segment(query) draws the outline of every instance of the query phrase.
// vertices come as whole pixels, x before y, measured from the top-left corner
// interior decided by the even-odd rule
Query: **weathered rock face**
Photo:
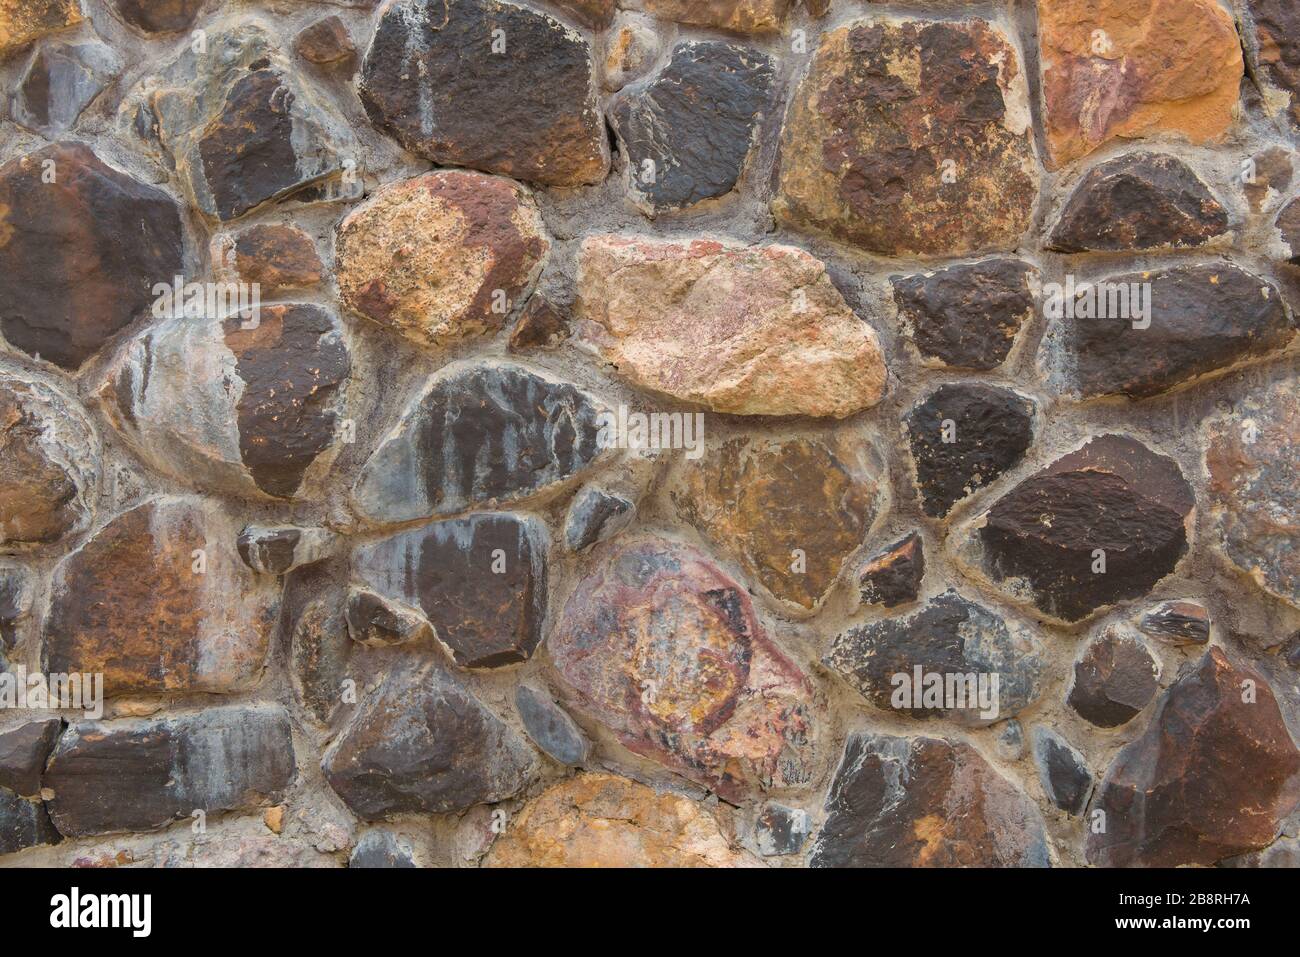
[[[10,161],[0,168],[0,331],[12,347],[75,371],[153,302],[152,284],[169,281],[182,270],[183,242],[178,208],[168,195],[104,164],[86,145],[63,142]]]
[[[188,29],[193,23],[202,5],[204,0],[114,0],[113,6],[125,22],[147,33],[173,33]]]
[[[4,671],[4,653],[13,649],[18,638],[18,627],[31,618],[32,604],[32,581],[22,566],[3,563],[0,567],[0,671]]]
[[[922,719],[944,717],[969,725],[988,724],[1014,715],[1038,699],[1044,666],[1041,645],[1019,626],[1010,627],[996,615],[950,591],[928,602],[922,610],[906,618],[877,620],[838,635],[823,663],[842,676],[876,707]]]
[[[484,864],[489,867],[724,867],[753,866],[753,862],[730,845],[716,821],[702,804],[679,795],[656,792],[648,787],[610,774],[581,774],[549,788],[525,806],[494,845]]]
[[[378,688],[363,698],[354,717],[326,753],[322,766],[329,784],[358,817],[369,822],[400,813],[446,813],[508,798],[522,790],[533,770],[535,757],[526,743],[449,674],[431,665],[412,664],[393,669]]]
[[[1300,382],[1295,377],[1282,379],[1247,399],[1238,414],[1210,421],[1205,428],[1206,468],[1210,478],[1210,501],[1216,517],[1217,543],[1227,558],[1265,590],[1295,607],[1300,607],[1300,527],[1296,521],[1300,484]]]
[[[249,525],[242,530],[236,543],[239,556],[250,569],[261,574],[282,575],[298,567],[320,561],[327,557],[338,541],[336,536],[327,529],[290,526],[273,526]]]
[[[809,835],[809,821],[807,813],[801,809],[794,809],[775,803],[765,805],[755,824],[755,841],[761,854],[765,856],[786,856],[799,853]]]
[[[43,804],[26,800],[5,787],[0,787],[0,854],[9,854],[31,847],[59,843],[61,836],[52,823]]]
[[[888,256],[960,256],[1014,248],[1031,223],[1038,189],[1026,83],[1018,55],[1006,36],[983,21],[898,20],[880,17],[858,21],[824,34],[809,71],[793,97],[783,133],[779,191],[772,207],[778,219],[794,228],[816,230],[866,250]]]
[[[1045,367],[1062,366],[1056,373],[1064,389],[1089,397],[1122,395],[1137,399],[1154,396],[1244,361],[1257,359],[1289,344],[1297,333],[1278,288],[1270,281],[1227,263],[1109,276],[1077,292],[1072,303],[1056,297],[1058,308],[1048,307],[1048,314],[1059,326],[1060,360],[1045,352],[1041,361]]]
[[[851,734],[826,800],[827,817],[814,843],[810,862],[813,867],[1042,867],[1051,866],[1041,816],[1027,796],[999,774],[968,744],[932,738],[904,738],[858,732]]]
[[[21,797],[34,797],[40,794],[41,778],[46,762],[63,728],[63,722],[57,718],[32,721],[0,734],[0,789],[8,789]]]
[[[810,778],[815,715],[808,678],[763,634],[746,592],[697,550],[652,538],[624,545],[603,545],[567,603],[547,648],[571,701],[611,729],[629,750],[660,762],[691,779],[706,784],[728,800],[737,800],[758,790],[803,785]]]
[[[59,391],[41,381],[0,374],[0,552],[25,546],[49,544],[86,529],[92,520],[98,483],[95,463],[101,446],[87,415]]]
[[[1035,729],[1033,751],[1041,785],[1048,799],[1057,807],[1071,815],[1079,815],[1085,807],[1093,786],[1093,777],[1083,756],[1061,736],[1050,729],[1041,726]]]
[[[288,650],[290,679],[295,699],[310,716],[320,723],[328,723],[337,708],[342,704],[354,646],[347,629],[343,596],[330,587],[319,588],[321,569],[307,568],[286,579],[283,612],[278,639]]]
[[[1158,689],[1160,666],[1148,647],[1140,638],[1118,629],[1109,629],[1086,645],[1074,668],[1073,681],[1067,694],[1067,703],[1084,719],[1099,727],[1114,728],[1126,723],[1143,710],[1153,699]]]
[[[552,5],[572,15],[585,25],[597,29],[601,29],[608,26],[613,21],[616,5],[616,0],[552,0]]]
[[[1297,46],[1297,30],[1300,26],[1300,13],[1287,0],[1246,0],[1244,6],[1251,18],[1245,26],[1253,21],[1254,31],[1245,30],[1247,48],[1252,52],[1254,71],[1275,88],[1273,96],[1266,93],[1265,102],[1277,109],[1285,108],[1293,125],[1300,126],[1300,68],[1300,50]]]
[[[861,545],[888,502],[888,491],[881,454],[859,430],[843,430],[828,434],[810,434],[783,439],[735,438],[712,445],[697,463],[684,462],[668,491],[681,517],[725,553],[735,558],[751,577],[779,600],[810,610],[818,605],[837,581],[847,560]]]
[[[644,8],[655,16],[692,26],[713,28],[751,34],[770,34],[778,31],[792,4],[792,0],[645,0]]]
[[[1043,78],[1045,120],[1052,166],[1063,167],[1109,141],[1165,134],[1200,144],[1220,139],[1231,123],[1243,72],[1241,46],[1230,12],[1215,0],[1042,0],[1038,12],[1040,58]]]
[[[619,90],[648,71],[658,59],[662,49],[662,42],[658,34],[644,19],[624,17],[606,37],[603,65],[603,87],[611,91]]]
[[[661,73],[649,86],[621,98],[609,113],[626,158],[626,184],[633,202],[648,215],[683,209],[731,193],[744,171],[762,120],[770,108],[774,69],[769,56],[719,41],[680,44]]]
[[[422,609],[459,665],[472,668],[491,668],[527,660],[540,642],[547,609],[547,555],[549,540],[545,525],[533,518],[488,513],[450,520],[407,531],[358,550],[353,563],[353,575],[382,594]]]
[[[240,313],[226,318],[180,316],[155,325],[133,341],[110,372],[99,394],[115,427],[154,468],[206,490],[220,490],[243,495],[289,498],[315,493],[344,440],[338,425],[344,417],[352,359],[340,324],[332,314],[313,304],[265,305],[245,319]],[[180,393],[188,398],[183,405],[175,401]]]
[[[1300,802],[1300,753],[1291,737],[1270,686],[1259,673],[1234,665],[1220,648],[1212,648],[1196,667],[1180,678],[1166,693],[1143,736],[1126,746],[1112,763],[1092,803],[1092,812],[1103,811],[1108,825],[1104,832],[1089,832],[1086,848],[1089,862],[1101,866],[1155,866],[1203,865],[1269,845],[1278,835],[1281,822]]]
[[[65,732],[52,755],[42,783],[55,794],[45,803],[56,827],[66,837],[112,832],[151,830],[201,811],[208,813],[275,805],[297,773],[289,715],[281,708],[232,706],[154,720],[76,723]]]
[[[1276,225],[1287,250],[1287,262],[1293,265],[1300,265],[1300,201],[1293,200],[1280,211]]]
[[[400,0],[385,7],[364,62],[359,93],[371,120],[411,152],[440,164],[467,166],[545,185],[573,187],[602,181],[609,165],[608,145],[594,95],[590,47],[584,38],[550,17],[527,8],[493,0]]]
[[[560,763],[569,766],[580,766],[587,762],[590,751],[590,743],[580,728],[556,702],[547,690],[521,683],[516,691],[515,704],[521,720],[530,738],[549,756]]]
[[[568,336],[568,320],[563,310],[539,292],[529,297],[509,340],[509,351],[514,352],[524,352],[536,349],[544,349],[557,345]]]
[[[260,224],[248,228],[231,237],[223,236],[214,241],[212,252],[214,264],[221,279],[259,284],[262,297],[267,297],[286,290],[304,289],[319,285],[323,277],[324,269],[313,241],[304,231],[294,226],[282,224]]]
[[[349,868],[414,868],[418,866],[413,859],[413,850],[407,842],[385,831],[371,831],[362,837],[353,850],[348,863]]]
[[[977,523],[975,535],[983,549],[983,570],[1017,596],[1032,602],[1040,611],[1065,621],[1078,621],[1107,605],[1142,596],[1173,570],[1188,548],[1188,523],[1194,503],[1192,490],[1175,462],[1124,436],[1103,434],[1030,477],[1000,499]]]
[[[577,387],[512,364],[461,364],[444,368],[367,462],[354,490],[354,505],[363,517],[378,523],[397,523],[521,500],[576,477],[612,453],[598,447],[599,419],[604,407],[595,397]]]
[[[338,16],[328,16],[319,20],[300,31],[294,39],[294,49],[302,57],[312,63],[319,65],[332,65],[354,60],[356,50],[346,26]]]
[[[589,485],[578,492],[571,505],[566,518],[564,533],[565,545],[572,551],[582,551],[601,541],[611,538],[634,519],[636,504],[628,497]]]
[[[278,606],[279,591],[274,579],[255,576],[238,557],[234,546],[239,526],[215,504],[191,499],[158,499],[116,516],[57,567],[53,577],[50,612],[44,626],[43,670],[48,673],[101,673],[106,697],[137,692],[229,692],[248,689],[261,674]]]
[[[70,129],[85,109],[122,69],[122,61],[111,49],[101,43],[61,43],[42,46],[35,51],[21,80],[13,106],[14,118],[25,127],[48,136],[57,136]]]
[[[904,330],[926,364],[983,371],[995,369],[1006,360],[1024,323],[1031,318],[1036,308],[1029,282],[1037,280],[1037,270],[1023,260],[994,259],[949,267],[931,273],[892,280],[894,296]]]
[[[1144,633],[1161,641],[1176,645],[1191,644],[1204,644],[1209,641],[1211,630],[1211,621],[1208,609],[1196,602],[1176,600],[1162,603],[1143,614],[1139,627]]]
[[[369,647],[383,647],[422,641],[433,638],[434,630],[427,618],[418,610],[382,595],[360,588],[349,589],[346,611],[347,629],[352,640]]]
[[[890,608],[915,601],[921,589],[925,568],[924,544],[918,532],[913,532],[873,557],[858,570],[856,581],[861,601],[866,604],[877,604]]]
[[[827,276],[823,263],[805,252],[788,246],[742,247],[702,238],[685,245],[618,236],[596,236],[583,241],[580,257],[578,313],[586,343],[635,386],[721,412],[746,415],[799,415],[844,417],[876,404],[885,392],[885,362],[873,330],[854,314]],[[800,381],[802,388],[789,389],[790,381]]]
[[[349,308],[417,342],[432,347],[444,347],[499,331],[513,307],[530,293],[549,247],[537,208],[521,187],[507,180],[468,172],[450,171],[424,175],[387,186],[340,224],[337,241],[338,278],[341,297]]]
[[[0,7],[0,58],[7,57],[39,37],[76,24],[84,20],[78,0],[16,0]]]

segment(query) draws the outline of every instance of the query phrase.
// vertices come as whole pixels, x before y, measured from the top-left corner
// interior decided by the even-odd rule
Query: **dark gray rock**
[[[1033,736],[1033,755],[1043,790],[1052,803],[1072,816],[1078,816],[1085,806],[1093,787],[1093,776],[1083,756],[1056,732],[1042,726],[1035,728]]]
[[[53,825],[43,804],[26,800],[4,787],[0,787],[0,855],[13,853],[29,847],[59,843],[62,837]]]
[[[384,647],[421,641],[433,637],[434,631],[431,624],[423,614],[401,603],[367,590],[353,587],[349,592],[346,615],[347,627],[352,640],[370,647]]]
[[[356,844],[349,859],[349,868],[416,868],[413,849],[407,841],[386,831],[373,830],[366,833]]]
[[[344,681],[349,678],[351,656],[355,646],[350,638],[345,617],[345,596],[334,582],[333,562],[298,569],[286,578],[279,632],[280,645],[289,648],[289,671],[296,699],[318,722],[327,723],[343,701]]]
[[[526,684],[521,684],[516,691],[515,704],[525,729],[534,742],[548,755],[559,763],[574,767],[586,764],[590,749],[590,742],[580,728],[546,690]]]
[[[31,609],[31,593],[28,574],[22,567],[15,565],[0,565],[0,655],[14,648],[18,637],[17,631],[18,625],[29,617]]]
[[[636,503],[626,496],[589,485],[578,492],[568,510],[564,528],[565,544],[572,551],[582,551],[599,542],[607,540],[629,525],[635,516]]]
[[[1201,604],[1190,601],[1175,600],[1161,603],[1144,614],[1141,619],[1140,628],[1147,635],[1164,642],[1177,645],[1194,644],[1205,644],[1210,640],[1211,622],[1208,610]]]
[[[797,854],[801,851],[810,833],[809,816],[805,810],[790,808],[777,803],[769,803],[764,806],[757,819],[755,827],[755,839],[760,854],[767,856],[785,856]]]
[[[100,42],[85,43],[52,43],[36,49],[21,80],[13,104],[14,119],[26,128],[51,136],[57,136],[72,128],[82,113],[122,69],[121,59],[108,47]]]
[[[0,788],[7,788],[22,797],[34,797],[40,794],[41,778],[48,758],[63,728],[61,719],[53,718],[27,723],[0,735]]]
[[[1010,762],[1018,761],[1024,756],[1025,746],[1023,727],[1019,721],[1013,718],[1007,721],[1001,725],[995,740],[995,749],[999,757]]]
[[[1158,690],[1159,664],[1141,638],[1111,629],[1089,642],[1074,667],[1073,681],[1067,696],[1068,704],[1082,717],[1097,726],[1108,728],[1117,727],[1129,721],[1150,703]]]

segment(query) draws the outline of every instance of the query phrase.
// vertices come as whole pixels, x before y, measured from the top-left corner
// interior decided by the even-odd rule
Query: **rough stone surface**
[[[1140,638],[1120,630],[1109,629],[1085,646],[1079,659],[1074,666],[1073,680],[1067,695],[1068,704],[1082,717],[1093,724],[1105,728],[1113,728],[1124,724],[1141,712],[1153,699],[1158,689],[1160,666],[1150,650]]]
[[[285,589],[284,612],[281,628],[282,642],[289,648],[289,668],[294,696],[306,712],[319,723],[328,723],[342,703],[346,688],[344,682],[350,678],[350,655],[353,649],[344,614],[345,608],[343,597],[327,589],[323,595],[313,588],[317,575],[316,569],[308,569],[289,579]]]
[[[370,647],[382,647],[424,641],[433,637],[434,631],[428,619],[420,612],[391,599],[364,589],[354,588],[349,591],[346,613],[347,627],[352,640]]]
[[[259,285],[262,297],[269,297],[285,290],[307,289],[320,284],[325,272],[313,240],[300,228],[285,224],[260,224],[248,228],[232,237],[221,237],[213,244],[213,259],[221,277]]]
[[[0,58],[5,58],[40,37],[78,23],[84,20],[78,0],[8,0],[0,9]]]
[[[1287,250],[1287,262],[1293,265],[1300,265],[1300,200],[1293,200],[1280,212],[1276,224]]]
[[[1093,787],[1093,776],[1084,757],[1060,735],[1050,729],[1041,726],[1034,729],[1033,752],[1041,786],[1048,799],[1058,808],[1073,816],[1077,816],[1083,811]]]
[[[388,832],[376,830],[369,832],[360,839],[350,855],[348,868],[383,868],[390,869],[415,868],[414,853],[408,842]]]
[[[855,315],[828,277],[823,263],[800,249],[780,245],[745,247],[702,238],[683,244],[613,236],[586,238],[580,252],[578,313],[586,343],[635,386],[721,412],[745,415],[798,415],[844,417],[879,403],[886,385],[886,366],[874,330]],[[790,380],[802,383],[798,390],[788,388]]]
[[[63,728],[62,720],[56,718],[32,721],[0,734],[0,789],[6,788],[22,797],[34,797],[40,795],[42,774],[47,760]]]
[[[883,256],[959,256],[1014,248],[1031,223],[1038,191],[1027,87],[1019,56],[1005,35],[985,22],[878,19],[861,20],[824,34],[809,71],[793,97],[782,137],[779,191],[773,205],[777,219],[795,228],[817,231]]]
[[[1300,753],[1288,730],[1271,687],[1259,673],[1235,664],[1216,646],[1166,692],[1144,735],[1123,748],[1110,767],[1091,805],[1105,813],[1108,824],[1105,833],[1089,832],[1086,847],[1089,862],[1101,866],[1155,866],[1202,865],[1267,846],[1278,836],[1282,820],[1292,812],[1300,798]]]
[[[50,820],[44,805],[23,799],[7,788],[0,787],[0,854],[9,854],[31,847],[58,843],[62,838]]]
[[[101,43],[63,43],[44,45],[36,49],[19,86],[13,105],[14,118],[25,127],[49,136],[57,136],[72,128],[82,113],[122,69],[122,61],[110,48]]]
[[[810,824],[807,812],[801,809],[793,809],[777,803],[768,803],[761,811],[755,825],[755,841],[761,855],[770,857],[794,855],[800,852],[810,833]]]
[[[572,15],[585,25],[597,29],[602,29],[610,25],[614,17],[616,6],[616,0],[551,0],[552,4],[561,10]]]
[[[588,486],[581,490],[574,498],[567,515],[564,532],[565,545],[572,551],[581,551],[612,537],[632,522],[635,517],[636,503],[625,496],[593,486]]]
[[[625,18],[621,20],[607,36],[603,64],[603,85],[607,90],[617,91],[647,72],[658,59],[662,49],[662,42],[652,25],[638,19]]]
[[[352,60],[356,54],[356,50],[346,26],[338,16],[329,16],[319,20],[300,31],[295,38],[294,47],[297,53],[308,61],[318,65],[329,65]]]
[[[541,294],[535,294],[529,298],[509,339],[509,350],[514,353],[553,347],[569,336],[568,318],[563,310]]]
[[[890,609],[917,600],[923,582],[925,567],[924,544],[918,532],[912,532],[873,557],[859,569],[855,579],[861,601],[866,604],[878,604]]]
[[[1297,45],[1300,37],[1300,12],[1286,0],[1247,0],[1242,6],[1248,11],[1254,30],[1245,30],[1247,47],[1253,54],[1255,72],[1279,92],[1280,96],[1270,96],[1266,99],[1278,109],[1285,109],[1293,126],[1300,127],[1300,49]]]
[[[32,579],[21,566],[4,563],[0,565],[0,670],[2,670],[4,652],[12,650],[16,645],[19,627],[32,617]]]
[[[261,574],[283,575],[298,567],[320,561],[326,558],[337,542],[336,536],[327,529],[290,526],[271,526],[251,525],[245,527],[237,539],[236,546],[240,557],[249,568]]]
[[[203,0],[113,0],[113,6],[125,22],[147,33],[174,33],[189,29],[203,4]]]
[[[1160,641],[1176,645],[1205,644],[1209,641],[1211,632],[1211,620],[1208,609],[1196,602],[1176,600],[1164,602],[1152,608],[1141,617],[1140,626],[1143,633]]]
[[[750,34],[770,34],[779,30],[792,4],[792,0],[644,0],[645,10],[656,16],[691,26],[712,28]]]
[[[587,763],[591,746],[584,732],[555,701],[550,692],[533,685],[520,684],[516,690],[515,705],[527,733],[538,747],[557,762],[569,766],[581,766]]]

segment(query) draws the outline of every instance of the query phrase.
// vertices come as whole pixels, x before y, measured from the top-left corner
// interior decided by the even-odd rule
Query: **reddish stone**
[[[303,289],[319,285],[324,270],[313,239],[298,227],[285,224],[263,224],[248,228],[233,237],[221,237],[213,243],[213,258],[219,269],[237,281],[260,284],[262,297],[267,297],[286,289]]]
[[[304,59],[319,65],[333,64],[352,59],[356,54],[356,49],[346,27],[338,16],[328,16],[303,29],[296,37],[294,45],[296,50]]]

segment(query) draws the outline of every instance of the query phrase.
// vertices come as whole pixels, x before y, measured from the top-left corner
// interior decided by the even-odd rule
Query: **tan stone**
[[[779,32],[793,0],[645,0],[645,9],[655,16],[693,26],[714,28],[752,34],[766,34]]]
[[[78,0],[0,0],[0,58],[7,57],[32,41],[44,35],[81,22],[84,18],[80,10]]]

